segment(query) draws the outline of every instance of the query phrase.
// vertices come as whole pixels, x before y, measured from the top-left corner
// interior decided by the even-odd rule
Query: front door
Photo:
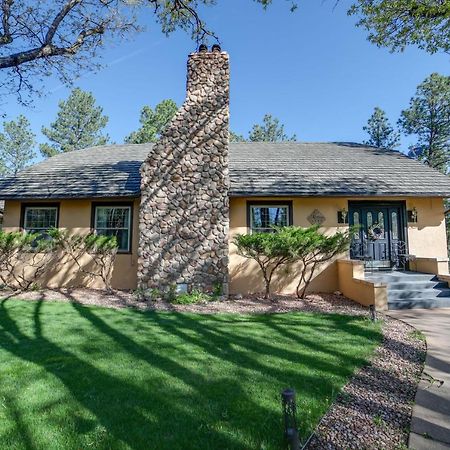
[[[404,205],[400,204],[380,204],[367,202],[363,204],[350,204],[349,219],[350,226],[355,226],[357,229],[354,234],[351,250],[351,258],[363,259],[368,266],[375,268],[390,268],[397,265],[399,254],[406,252],[405,235],[403,223],[404,223]]]

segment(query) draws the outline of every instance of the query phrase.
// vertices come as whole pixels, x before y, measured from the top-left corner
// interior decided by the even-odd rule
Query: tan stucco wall
[[[408,224],[408,237],[410,253],[420,257],[431,257],[446,258],[447,254],[446,235],[443,200],[439,198],[407,198],[394,197],[370,198],[355,197],[349,198],[338,197],[282,198],[230,198],[230,243],[236,233],[247,233],[247,201],[270,200],[277,202],[285,200],[293,200],[293,224],[297,226],[310,226],[307,218],[316,208],[326,217],[322,230],[327,233],[334,233],[338,229],[346,226],[337,223],[337,212],[343,208],[348,209],[348,201],[406,201],[406,208],[411,209],[416,207],[418,215],[418,222],[414,224]],[[262,292],[263,288],[260,271],[255,262],[248,260],[237,255],[235,246],[230,245],[230,293]],[[332,292],[339,289],[337,262],[333,262],[320,268],[310,286],[310,291],[323,292]],[[294,266],[282,271],[273,279],[273,292],[294,293],[297,282],[297,271]]]
[[[131,246],[132,250],[131,254],[118,254],[116,260],[112,276],[112,287],[119,289],[132,289],[136,288],[137,280],[137,251],[139,199],[133,200],[133,226]],[[63,200],[55,202],[60,204],[59,213],[59,227],[75,233],[88,233],[91,228],[91,221],[92,201],[88,200]],[[63,261],[48,275],[50,276],[43,282],[51,287],[74,286],[84,284],[97,288],[103,288],[102,283],[98,278],[89,280],[79,274],[76,265]],[[17,201],[5,201],[4,223],[3,230],[7,232],[19,230],[20,225],[21,207],[21,202]],[[115,203],[112,199],[104,200],[94,200],[108,202]],[[117,199],[116,202],[123,202],[125,199]],[[24,203],[32,203],[28,201]]]
[[[388,309],[387,296],[387,287],[382,284],[378,284],[365,280],[364,271],[364,262],[345,260],[340,260],[336,262],[338,267],[339,290],[347,297],[365,306],[375,305],[376,309],[383,311]]]
[[[418,212],[418,223],[408,225],[408,234],[410,253],[420,257],[446,259],[446,237],[443,200],[438,198],[412,198],[405,201],[408,209],[416,208]],[[345,228],[346,225],[337,225],[337,211],[343,208],[348,209],[348,200],[366,200],[362,198],[283,198],[230,198],[230,242],[236,233],[247,233],[247,200],[271,200],[276,201],[293,200],[293,224],[299,226],[310,226],[307,217],[315,208],[319,209],[326,219],[322,229],[328,233],[333,233],[339,228]],[[261,292],[263,288],[260,271],[256,264],[237,255],[234,246],[230,244],[230,292],[236,293]],[[118,254],[114,270],[112,282],[113,287],[120,289],[132,289],[136,288],[138,220],[139,198],[134,201],[133,216],[132,254]],[[59,227],[76,232],[89,232],[91,224],[91,200],[61,200],[60,205]],[[337,261],[334,261],[318,270],[310,288],[311,291],[332,292],[339,289]],[[66,263],[61,263],[47,280],[50,287],[74,285],[88,282],[76,274],[76,268]],[[297,276],[296,268],[292,267],[280,272],[273,282],[273,291],[291,293],[295,291]],[[21,203],[17,201],[6,201],[4,216],[4,231],[12,231],[20,228]],[[378,200],[406,200],[397,197],[386,197]],[[102,287],[97,279],[91,286]]]

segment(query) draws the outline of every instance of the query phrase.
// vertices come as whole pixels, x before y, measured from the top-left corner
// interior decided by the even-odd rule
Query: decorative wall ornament
[[[307,218],[308,221],[313,225],[321,225],[325,222],[326,218],[325,217],[318,209],[315,209]]]

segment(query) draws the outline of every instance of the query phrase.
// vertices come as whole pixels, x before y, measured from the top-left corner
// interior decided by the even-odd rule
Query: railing
[[[405,241],[396,241],[390,245],[390,254],[388,255],[384,254],[385,258],[384,261],[390,261],[390,267],[397,270],[406,270],[408,267],[408,263],[412,256],[408,254],[408,247]],[[366,267],[370,268],[374,268],[374,260],[373,255],[369,250],[369,242],[365,240],[361,242],[353,241],[350,247],[350,259],[363,261]]]

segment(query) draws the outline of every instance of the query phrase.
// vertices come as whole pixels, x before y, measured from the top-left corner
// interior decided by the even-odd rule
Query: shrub
[[[56,263],[59,247],[57,242],[47,236],[35,233],[9,232],[0,231],[0,278],[5,286],[17,288],[24,290],[36,285],[36,280],[40,278],[47,269]]]
[[[172,298],[171,303],[176,304],[193,304],[203,302],[213,301],[214,299],[213,297],[198,290],[191,291],[193,292],[176,295]]]
[[[351,230],[344,232],[338,232],[331,236],[327,236],[320,232],[318,226],[306,228],[290,226],[275,228],[273,233],[263,233],[241,234],[235,236],[233,242],[236,246],[238,254],[246,258],[253,259],[258,263],[263,275],[265,286],[265,298],[270,298],[270,286],[274,274],[281,266],[301,261],[302,267],[296,291],[299,298],[304,298],[307,289],[318,266],[348,249],[350,242]]]
[[[279,267],[286,264],[291,260],[292,254],[292,244],[289,238],[291,231],[291,227],[283,227],[278,229],[273,233],[263,233],[239,234],[234,237],[233,242],[236,245],[238,254],[246,258],[255,260],[259,266],[263,275],[265,287],[264,298],[270,298],[270,286],[274,274]]]
[[[49,231],[49,235],[64,251],[74,262],[82,273],[86,274],[92,277],[100,277],[107,291],[112,291],[110,282],[118,249],[118,244],[115,236],[98,235],[94,233],[90,233],[86,235],[71,234],[67,231],[63,231],[58,229],[53,229]],[[87,265],[82,263],[82,259],[85,254],[90,255],[93,266],[93,270],[89,270]]]

